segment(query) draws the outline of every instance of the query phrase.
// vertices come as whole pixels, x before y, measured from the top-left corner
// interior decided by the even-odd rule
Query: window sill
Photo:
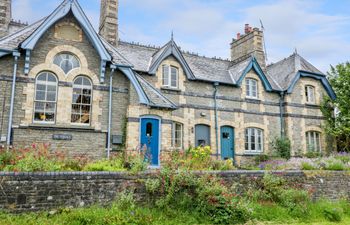
[[[180,92],[182,91],[178,88],[166,87],[162,86],[164,87],[161,87],[161,90],[172,91],[176,92]]]
[[[247,102],[254,103],[261,103],[261,100],[257,98],[250,97],[246,97],[245,99]]]
[[[32,123],[34,124],[30,124],[27,126],[20,126],[20,128],[31,128],[35,129],[60,130],[73,130],[90,131],[95,131],[95,128],[90,126],[72,125],[66,125],[68,126],[62,125],[39,123]]]
[[[319,107],[319,105],[315,103],[305,103],[305,106],[314,107]]]
[[[243,156],[256,156],[261,155],[264,153],[262,152],[244,152]]]

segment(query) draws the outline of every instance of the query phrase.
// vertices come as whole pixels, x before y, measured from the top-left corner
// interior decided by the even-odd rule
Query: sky
[[[350,0],[206,0],[119,0],[119,35],[121,40],[131,42],[138,42],[143,44],[161,46],[170,40],[172,30],[175,40],[182,50],[193,52],[210,57],[220,57],[225,59],[230,57],[230,43],[238,32],[244,33],[244,24],[248,23],[254,27],[261,27],[260,19],[265,27],[264,31],[268,61],[268,63],[276,62],[291,55],[296,51],[323,72],[329,71],[331,65],[350,61]],[[32,23],[49,14],[64,0],[13,0],[12,14],[14,19]],[[97,28],[99,20],[100,0],[78,0],[94,27]]]

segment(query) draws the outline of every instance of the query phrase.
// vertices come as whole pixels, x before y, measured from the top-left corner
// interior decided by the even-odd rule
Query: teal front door
[[[234,158],[234,128],[229,126],[225,126],[221,127],[221,156],[223,160],[230,159]]]

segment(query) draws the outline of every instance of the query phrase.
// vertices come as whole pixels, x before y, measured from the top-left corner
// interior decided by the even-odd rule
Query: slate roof
[[[141,86],[145,92],[150,102],[150,106],[158,107],[161,108],[165,108],[176,109],[177,107],[177,105],[175,104],[166,97],[158,90],[154,87],[140,75],[136,73],[135,74],[135,75],[141,85]]]
[[[134,71],[154,74],[155,68],[161,59],[171,53],[177,56],[180,60],[180,64],[185,67],[186,73],[191,80],[198,80],[212,82],[218,82],[224,84],[237,85],[241,77],[247,72],[247,68],[251,65],[252,57],[247,57],[234,62],[233,61],[214,58],[210,58],[184,52],[177,46],[173,39],[162,47],[152,47],[120,41],[118,47],[111,46],[103,37],[98,35],[105,49],[112,57],[112,64],[121,65],[131,67]],[[285,59],[271,65],[267,66],[266,70],[262,72],[271,86],[270,90],[277,91],[286,91],[297,77],[298,72],[305,71],[315,74],[322,75],[320,71],[295,52],[294,54]],[[44,22],[46,18],[43,19],[14,33],[0,39],[0,50],[9,51],[15,50],[35,32]],[[176,108],[176,105],[163,96],[160,91],[155,88],[143,78],[139,75],[136,75],[139,82],[146,93],[151,105],[169,108]]]
[[[278,62],[268,66],[267,69],[267,74],[271,77],[280,85],[283,90],[287,90],[288,88],[291,84],[296,75],[299,71],[305,71],[314,73],[319,74],[324,74],[321,72],[315,67],[298,54],[296,53],[295,53],[290,56],[289,57]]]
[[[26,39],[43,23],[46,18],[44,18],[34,23],[15,32],[0,39],[0,49],[5,50],[13,50],[17,49],[22,42]]]
[[[102,37],[100,35],[100,38],[103,44],[109,53],[112,57],[112,63],[118,65],[132,66],[132,64],[126,59],[117,51],[115,47],[114,47],[110,44]]]

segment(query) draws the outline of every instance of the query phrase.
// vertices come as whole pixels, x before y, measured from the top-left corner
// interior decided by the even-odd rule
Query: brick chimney
[[[114,46],[117,46],[118,44],[119,39],[118,34],[118,0],[101,0],[100,19],[99,30],[99,34],[105,38],[108,42]]]
[[[231,45],[231,60],[234,61],[251,56],[255,56],[260,66],[264,69],[266,68],[266,63],[263,40],[263,31],[262,31],[258,28],[253,28],[248,25],[250,24],[245,24],[244,31],[244,35],[240,34],[238,35],[237,33],[237,39],[233,39]]]
[[[0,3],[0,37],[2,37],[8,34],[9,26],[9,25],[11,21],[11,4],[12,0],[1,0]]]

